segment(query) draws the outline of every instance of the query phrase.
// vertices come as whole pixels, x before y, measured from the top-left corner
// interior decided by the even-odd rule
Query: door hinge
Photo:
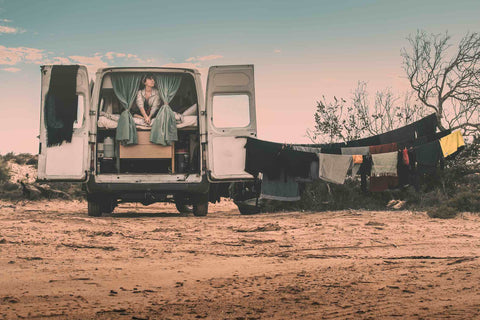
[[[96,111],[94,110],[90,110],[89,113],[90,116],[92,116],[96,115]]]

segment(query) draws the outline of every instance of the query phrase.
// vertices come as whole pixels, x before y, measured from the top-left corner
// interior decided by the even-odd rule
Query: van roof
[[[121,70],[130,71],[143,71],[147,70],[155,72],[154,71],[156,70],[161,71],[170,70],[187,71],[195,73],[199,73],[198,69],[192,68],[169,67],[168,67],[109,67],[105,68],[99,68],[96,73],[101,73],[111,71],[117,71]]]

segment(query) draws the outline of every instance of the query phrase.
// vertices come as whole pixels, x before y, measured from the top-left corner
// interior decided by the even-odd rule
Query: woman
[[[137,108],[133,112],[138,114],[134,116],[141,115],[147,125],[151,125],[151,121],[154,116],[160,105],[160,98],[158,90],[155,87],[155,80],[153,74],[146,74],[142,79],[142,83],[141,90],[138,91],[136,100],[136,104]]]

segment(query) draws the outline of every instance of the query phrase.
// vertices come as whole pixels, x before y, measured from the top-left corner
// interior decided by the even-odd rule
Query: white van
[[[254,73],[253,65],[214,66],[209,69],[205,101],[198,70],[193,69],[156,67],[134,68],[116,67],[99,69],[96,74],[96,81],[89,84],[88,72],[85,66],[77,66],[76,73],[75,106],[71,137],[55,145],[49,145],[47,137],[50,126],[54,126],[48,117],[52,118],[54,113],[61,114],[61,103],[50,108],[47,93],[58,92],[58,88],[51,88],[64,80],[54,78],[61,71],[72,66],[41,66],[41,101],[38,181],[82,181],[87,194],[89,216],[96,216],[112,212],[118,202],[140,202],[146,205],[156,202],[175,202],[179,211],[186,211],[191,204],[194,215],[203,216],[207,214],[209,200],[213,201],[226,194],[222,191],[230,182],[254,179],[245,169],[245,149],[246,137],[256,137],[256,127]],[[177,125],[178,140],[171,145],[160,145],[149,142],[150,128],[136,123],[138,143],[125,146],[116,140],[116,123],[123,109],[119,105],[119,100],[112,84],[112,77],[134,75],[151,74],[158,76],[175,74],[182,79],[178,90],[169,104],[173,111],[180,116]],[[184,110],[188,110],[188,115],[183,116]]]

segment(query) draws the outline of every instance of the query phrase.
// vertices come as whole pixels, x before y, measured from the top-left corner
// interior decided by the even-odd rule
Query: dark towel
[[[434,113],[417,121],[412,124],[414,127],[417,134],[417,137],[427,136],[435,134],[437,128],[438,122],[437,118],[435,113]]]
[[[361,139],[350,141],[346,143],[347,145],[347,147],[355,147],[370,146],[377,145],[381,144],[379,135],[374,136]]]
[[[246,149],[246,158],[245,171],[255,176],[260,172],[267,174],[271,179],[275,179],[279,177],[281,172],[281,164],[279,160],[280,153],[283,145],[279,143],[270,142],[252,138],[247,138]]]
[[[69,65],[67,66],[52,66],[51,77],[48,91],[45,98],[45,108],[44,110],[45,124],[47,131],[47,147],[58,145],[65,141],[71,143],[73,132],[73,124],[77,118],[78,98],[76,92],[77,86],[76,82],[79,65]]]
[[[280,154],[279,160],[282,167],[286,169],[286,172],[290,175],[295,177],[308,178],[310,175],[310,171],[311,163],[317,160],[317,156],[314,153],[298,151],[287,148],[283,148]]]
[[[440,144],[438,140],[437,140],[415,147],[416,160],[418,167],[418,173],[430,173],[434,172],[439,162],[442,157],[442,152]]]
[[[415,138],[415,129],[413,125],[409,125],[384,133],[380,135],[380,143],[382,144],[386,144],[396,142],[404,142],[413,141]]]

